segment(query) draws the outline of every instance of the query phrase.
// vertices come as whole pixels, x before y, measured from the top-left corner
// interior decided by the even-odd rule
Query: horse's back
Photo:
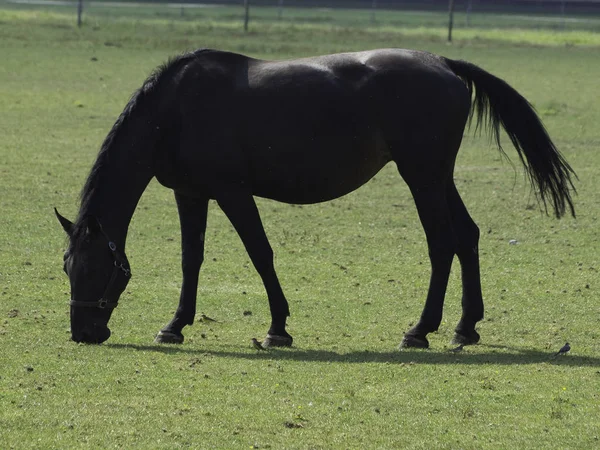
[[[417,85],[432,81],[438,83],[444,79],[451,83],[456,77],[440,56],[421,51],[390,48],[358,52],[342,53],[287,60],[262,60],[235,53],[217,50],[205,50],[196,53],[196,57],[185,69],[191,76],[192,88],[197,89],[203,87],[197,84],[201,81],[213,83],[205,86],[214,90],[215,85],[229,88],[239,95],[249,91],[259,90],[263,93],[271,92],[280,95],[285,95],[296,90],[305,91],[314,84],[326,86],[330,89],[343,88],[353,88],[359,91],[374,79],[389,77],[397,83],[401,81],[412,81],[408,84]],[[409,85],[407,90],[415,87]]]
[[[332,199],[352,191],[370,179],[392,158],[389,142],[399,145],[398,137],[412,132],[411,128],[448,107],[443,102],[452,83],[460,82],[444,64],[441,58],[427,53],[405,50],[387,49],[381,50],[338,54],[282,61],[264,61],[226,52],[210,51],[200,53],[182,77],[185,95],[180,97],[183,110],[182,119],[197,138],[192,144],[198,148],[184,155],[188,168],[191,164],[211,169],[202,176],[233,181],[242,177],[252,186],[254,194],[294,203],[310,203]]]

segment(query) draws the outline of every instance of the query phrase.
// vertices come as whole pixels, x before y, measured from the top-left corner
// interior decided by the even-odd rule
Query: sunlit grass
[[[374,25],[368,21],[361,23],[345,19],[344,11],[336,12],[336,20],[311,20],[311,16],[297,16],[297,11],[285,20],[275,20],[264,13],[275,9],[255,8],[258,13],[252,21],[249,33],[244,33],[241,24],[241,18],[230,12],[223,15],[223,11],[239,11],[230,7],[226,8],[202,9],[196,16],[158,15],[145,16],[143,8],[118,8],[108,15],[104,9],[92,9],[85,19],[83,31],[76,28],[72,11],[14,9],[0,10],[0,19],[10,22],[19,21],[23,33],[40,31],[23,28],[29,24],[37,24],[42,30],[51,28],[65,40],[89,39],[89,29],[110,31],[128,42],[147,45],[162,46],[172,43],[193,44],[196,37],[208,38],[209,42],[224,35],[252,41],[258,37],[267,41],[276,36],[285,36],[291,38],[281,43],[284,52],[295,47],[319,48],[325,38],[340,42],[354,42],[352,35],[367,43],[374,40],[387,40],[393,46],[406,39],[416,39],[443,42],[447,41],[448,31],[445,15],[431,13],[399,12],[386,13],[383,19]],[[580,46],[600,46],[600,19],[598,19],[598,30],[541,28],[524,27],[522,22],[517,21],[508,29],[502,26],[502,19],[492,20],[486,19],[481,26],[474,25],[469,27],[457,25],[453,31],[454,45],[487,44],[501,45]],[[395,23],[392,17],[405,17],[412,18],[406,23]],[[365,11],[353,11],[349,17],[364,17]],[[292,37],[297,33],[308,40],[300,43]],[[428,23],[422,17],[435,17],[435,21]],[[161,29],[161,34],[154,33],[157,27]],[[15,38],[14,33],[6,37]]]
[[[9,448],[441,448],[595,448],[599,437],[597,405],[600,399],[598,305],[600,259],[598,255],[600,107],[597,100],[600,54],[596,44],[556,45],[540,31],[511,42],[510,32],[490,38],[463,37],[458,29],[455,45],[446,45],[443,26],[430,30],[255,22],[246,36],[237,20],[121,19],[86,16],[85,26],[78,31],[71,15],[2,9],[0,13],[0,315],[0,448]],[[112,337],[104,346],[76,345],[69,340],[68,282],[61,270],[65,239],[52,211],[55,206],[69,218],[75,217],[79,191],[103,139],[134,89],[168,56],[198,46],[243,51],[257,57],[290,58],[304,55],[389,46],[419,48],[474,62],[511,83],[536,106],[556,143],[579,174],[576,219],[555,220],[540,213],[518,167],[516,171],[489,146],[487,137],[465,136],[456,170],[456,183],[482,232],[480,247],[486,314],[479,327],[483,342],[456,355],[446,352],[460,313],[460,275],[457,265],[452,273],[442,327],[431,336],[430,351],[397,351],[403,332],[419,317],[427,287],[429,271],[425,239],[409,193],[391,164],[360,190],[330,203],[298,207],[257,199],[275,255],[277,269],[292,310],[289,329],[296,339],[293,349],[256,353],[248,339],[263,336],[270,322],[263,286],[236,234],[216,204],[210,204],[205,264],[202,270],[198,311],[220,321],[186,328],[184,346],[154,346],[153,337],[175,311],[180,285],[178,220],[172,193],[153,182],[142,198],[130,228],[127,251],[135,275],[111,321]],[[552,354],[568,340],[573,348],[570,354],[553,360]],[[517,161],[508,142],[505,149]]]

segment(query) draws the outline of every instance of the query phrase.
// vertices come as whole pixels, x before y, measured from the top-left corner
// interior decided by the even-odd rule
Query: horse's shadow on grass
[[[488,364],[505,365],[527,365],[545,363],[553,365],[585,367],[600,367],[600,358],[570,354],[555,356],[552,352],[506,346],[490,345],[481,344],[475,347],[466,347],[461,353],[453,353],[446,350],[401,350],[377,352],[371,351],[358,351],[340,352],[328,350],[308,350],[299,348],[271,349],[267,351],[242,350],[204,349],[188,348],[184,346],[157,344],[150,345],[128,344],[118,344],[105,344],[112,348],[120,350],[128,350],[149,351],[167,354],[186,354],[190,356],[196,356],[204,354],[227,358],[254,360],[258,359],[291,361],[314,362],[365,363],[400,364],[444,364],[451,365],[455,364],[480,365]]]

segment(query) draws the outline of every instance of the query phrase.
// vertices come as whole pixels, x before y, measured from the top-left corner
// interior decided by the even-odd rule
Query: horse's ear
[[[92,215],[86,217],[87,230],[88,234],[96,234],[101,232],[102,231],[102,227],[100,223],[96,217]]]
[[[54,208],[55,213],[61,225],[68,236],[71,236],[73,231],[73,223],[64,217],[60,215],[60,214],[56,208]]]

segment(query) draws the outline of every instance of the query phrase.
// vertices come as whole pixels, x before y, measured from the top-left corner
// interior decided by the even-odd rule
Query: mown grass
[[[355,26],[392,26],[398,28],[410,28],[423,27],[443,28],[448,26],[448,13],[444,11],[425,11],[376,9],[374,13],[369,9],[303,8],[285,6],[281,9],[273,7],[257,6],[251,2],[250,15],[250,23],[296,23],[321,25]],[[83,21],[89,17],[93,18],[112,19],[127,17],[147,20],[160,18],[182,21],[215,20],[219,22],[234,21],[241,25],[244,14],[244,6],[203,5],[199,7],[193,4],[158,2],[151,4],[146,3],[142,6],[116,1],[117,5],[112,5],[108,2],[90,2],[84,3]],[[463,8],[456,8],[454,16],[454,24],[456,28],[492,28],[513,29],[518,28],[561,31],[568,30],[597,31],[600,27],[600,18],[589,14],[566,14],[563,18],[557,9],[553,14],[546,11],[522,13],[507,10],[494,13],[479,12],[476,7],[469,16]],[[73,18],[76,13],[76,1],[69,6],[53,5],[33,5],[6,3],[11,9],[56,11],[69,15]]]
[[[446,13],[414,11],[378,11],[373,22],[370,10],[347,10],[320,8],[284,8],[282,18],[278,17],[278,8],[253,7],[251,11],[250,34],[257,33],[289,38],[285,44],[299,44],[293,42],[296,31],[301,31],[307,48],[319,47],[325,38],[324,47],[332,40],[359,43],[364,36],[379,35],[379,41],[405,39],[446,40],[448,33],[448,18]],[[84,10],[84,25],[94,28],[112,26],[131,29],[130,38],[138,40],[148,37],[152,40],[168,38],[171,33],[179,34],[180,40],[182,32],[218,35],[224,33],[248,37],[242,31],[243,7],[178,8],[167,4],[145,5],[141,7],[110,7],[103,3],[98,5],[91,2]],[[474,13],[470,15],[469,24],[464,13],[460,11],[456,13],[453,40],[473,43],[518,44],[600,46],[600,18],[588,15],[568,16],[563,19],[558,16]],[[75,20],[75,6],[51,6],[10,4],[4,6],[17,14],[26,12],[21,21],[33,14],[55,16],[60,13],[61,26],[69,25],[70,31]],[[160,22],[163,26],[161,30],[162,38],[147,30]],[[277,47],[266,46],[269,52],[277,51]]]
[[[600,199],[597,189],[600,135],[597,74],[600,70],[600,49],[589,41],[586,46],[544,45],[543,33],[514,45],[508,32],[493,41],[462,37],[451,47],[434,34],[406,35],[404,30],[302,25],[253,24],[252,32],[245,36],[234,21],[197,22],[161,19],[97,18],[78,31],[69,15],[0,9],[0,136],[0,403],[0,448],[140,447],[158,448],[595,448],[600,436],[598,410],[600,379],[597,233]],[[101,142],[130,95],[154,67],[176,52],[202,46],[244,51],[258,57],[283,58],[336,51],[391,46],[418,48],[473,61],[508,81],[535,104],[557,144],[579,174],[576,218],[557,221],[540,213],[521,176],[490,147],[486,137],[465,136],[456,173],[457,185],[482,231],[481,252],[486,318],[481,324],[482,343],[456,355],[446,352],[460,311],[459,270],[452,272],[444,320],[428,351],[397,351],[402,334],[420,314],[429,276],[425,240],[408,191],[391,165],[358,192],[330,203],[299,208],[259,199],[259,205],[276,257],[280,278],[291,303],[290,331],[296,339],[294,348],[257,354],[248,339],[262,336],[268,326],[268,309],[262,285],[234,231],[215,204],[210,209],[206,259],[201,275],[199,311],[219,320],[216,324],[197,324],[186,330],[186,344],[176,347],[153,345],[152,338],[174,311],[180,287],[178,225],[172,194],[153,182],[143,197],[131,226],[127,252],[135,275],[111,322],[112,338],[102,346],[77,345],[69,341],[68,283],[60,267],[65,240],[51,208],[57,206],[68,218],[76,215],[77,195]],[[550,355],[568,340],[574,348],[569,356],[553,359]]]

